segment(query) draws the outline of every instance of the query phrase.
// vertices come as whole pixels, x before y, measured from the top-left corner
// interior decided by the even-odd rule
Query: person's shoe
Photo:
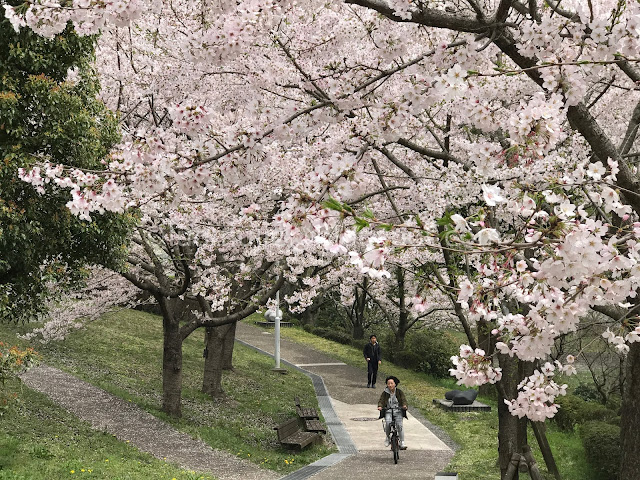
[[[367,384],[367,388],[371,388],[371,385],[369,384]]]
[[[402,450],[406,450],[407,448],[406,444],[404,442],[400,442],[400,449]]]
[[[388,437],[386,437],[384,444],[385,447],[389,447],[390,445],[390,438]]]
[[[375,388],[375,384],[373,384],[372,383],[371,388]]]

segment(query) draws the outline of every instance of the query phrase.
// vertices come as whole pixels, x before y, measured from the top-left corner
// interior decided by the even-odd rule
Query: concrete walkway
[[[287,476],[283,480],[302,480],[311,477],[315,480],[328,479],[368,480],[392,474],[392,478],[399,480],[433,479],[436,473],[443,470],[451,459],[455,445],[445,434],[410,407],[408,417],[404,422],[405,438],[408,450],[401,452],[399,465],[394,465],[389,447],[384,447],[384,435],[381,422],[378,418],[377,404],[387,372],[382,364],[375,389],[366,388],[367,377],[364,358],[362,369],[350,366],[306,346],[281,338],[281,365],[300,369],[312,378],[323,416],[340,452]],[[266,354],[274,355],[274,340],[273,331],[238,323],[235,339]]]

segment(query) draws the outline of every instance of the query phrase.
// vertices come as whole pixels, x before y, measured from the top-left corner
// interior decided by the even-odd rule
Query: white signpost
[[[287,373],[286,369],[281,368],[280,363],[280,322],[282,318],[282,312],[279,308],[279,290],[276,294],[276,302],[275,311],[271,310],[267,310],[265,314],[265,318],[270,322],[274,322],[275,348],[275,352],[274,356],[275,360],[275,366],[273,370],[282,373]]]

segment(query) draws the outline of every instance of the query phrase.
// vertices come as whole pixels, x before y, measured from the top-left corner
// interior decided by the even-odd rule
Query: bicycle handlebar
[[[395,410],[402,411],[406,410],[404,408],[400,407],[382,407],[382,411],[385,412],[388,410],[391,410],[392,412]]]

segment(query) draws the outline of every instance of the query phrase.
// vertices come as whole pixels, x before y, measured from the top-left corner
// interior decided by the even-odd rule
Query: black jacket
[[[380,411],[379,418],[384,418],[385,409],[387,408],[388,402],[391,395],[387,386],[382,393],[379,399],[378,406],[384,409]],[[402,412],[403,417],[407,418],[406,410],[401,407],[407,405],[407,401],[403,391],[396,387],[395,393]]]
[[[369,341],[365,346],[363,350],[363,354],[365,358],[370,358],[372,362],[377,362],[381,360],[381,350],[379,344],[380,343],[372,344]]]

